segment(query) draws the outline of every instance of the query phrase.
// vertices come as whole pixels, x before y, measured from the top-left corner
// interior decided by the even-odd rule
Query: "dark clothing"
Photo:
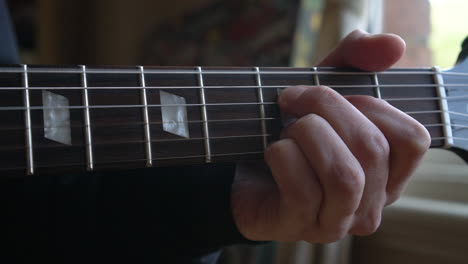
[[[0,179],[0,239],[3,246],[0,249],[0,263],[28,263],[43,262],[62,263],[89,262],[109,263],[115,261],[133,263],[213,263],[222,247],[230,244],[247,242],[237,230],[232,217],[230,207],[230,192],[235,168],[235,164],[212,164],[212,165],[160,168],[104,173],[90,173],[82,175],[44,176],[35,176],[18,179]],[[4,1],[0,0],[0,64],[19,63],[14,35]]]
[[[50,176],[42,176],[3,180],[0,186],[0,201],[2,210],[1,231],[3,243],[1,257],[15,258],[18,263],[28,263],[39,259],[62,263],[95,260],[109,262],[109,260],[126,260],[141,263],[158,263],[163,260],[167,263],[200,263],[198,257],[215,251],[228,244],[247,242],[238,232],[233,222],[230,207],[230,189],[235,165],[225,164],[137,170],[114,173],[92,173],[84,175]]]
[[[11,20],[4,0],[0,0],[0,64],[12,64],[19,63],[19,59],[16,41],[13,31],[13,28],[11,24]]]

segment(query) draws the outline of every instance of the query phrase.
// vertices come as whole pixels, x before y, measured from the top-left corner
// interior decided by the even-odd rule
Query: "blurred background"
[[[464,0],[348,0],[247,0],[235,1],[201,0],[156,1],[142,0],[129,1],[121,0],[66,0],[9,0],[9,2],[24,62],[51,64],[77,64],[81,63],[106,65],[123,64],[127,65],[142,64],[160,65],[193,64],[280,65],[293,64],[307,66],[314,64],[344,34],[355,28],[362,28],[372,32],[391,32],[401,35],[408,43],[408,53],[398,66],[409,66],[438,65],[442,67],[451,67],[455,61],[461,42],[467,34],[468,22],[465,18],[468,2]]]
[[[41,64],[143,65],[300,66],[313,66],[343,37],[352,30],[359,28],[373,33],[388,32],[402,36],[408,45],[404,58],[395,66],[404,67],[419,67],[437,65],[447,69],[455,63],[462,42],[468,32],[468,0],[240,0],[232,1],[210,0],[186,0],[168,1],[146,0],[9,0],[9,4],[19,43],[23,62]],[[429,152],[402,199],[385,211],[382,226],[376,234],[365,238],[349,237],[339,242],[326,245],[312,245],[305,243],[275,243],[254,247],[234,246],[224,253],[221,262],[231,264],[266,263],[329,264],[364,263],[467,263],[468,244],[465,240],[468,236],[468,166],[454,154],[438,149]]]

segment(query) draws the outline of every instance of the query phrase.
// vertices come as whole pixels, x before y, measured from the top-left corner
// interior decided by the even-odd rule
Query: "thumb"
[[[335,67],[350,67],[368,71],[381,71],[390,67],[400,59],[405,50],[405,43],[403,39],[396,35],[390,34],[381,34],[371,35],[365,32],[359,30],[355,30],[342,40],[338,45],[325,59],[320,62],[318,66]]]

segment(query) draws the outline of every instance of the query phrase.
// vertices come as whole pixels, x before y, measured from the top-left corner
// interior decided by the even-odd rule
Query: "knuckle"
[[[383,160],[388,160],[390,153],[390,147],[389,143],[384,135],[376,127],[372,127],[366,132],[367,136],[360,137],[359,142],[359,152],[362,156],[363,160],[367,163],[373,164],[377,164]]]
[[[317,104],[326,104],[326,105],[335,103],[343,98],[340,94],[329,87],[321,85],[317,86],[307,86],[299,85],[305,91],[296,99],[298,99],[297,103],[302,104],[312,105]]]
[[[370,96],[366,95],[349,95],[351,96],[346,96],[346,97],[352,104],[360,109],[367,110],[371,110],[384,104],[385,105],[390,105],[387,101]]]
[[[288,188],[289,192],[282,193],[282,198],[287,209],[292,215],[297,215],[306,226],[303,227],[303,229],[312,223],[316,222],[318,211],[318,205],[320,205],[322,201],[322,190],[319,188],[314,188],[310,189],[300,186],[294,186],[294,188]],[[283,184],[283,188],[286,186]],[[305,183],[304,186],[308,186]]]
[[[376,232],[376,231],[380,225],[381,221],[381,210],[379,210],[373,209],[375,210],[371,210],[366,214],[368,215],[360,216],[360,217],[356,224],[355,224],[351,230],[351,233],[362,236],[370,235]]]
[[[388,205],[392,204],[400,198],[402,191],[403,190],[395,190],[395,191],[387,193],[386,205]]]
[[[311,113],[306,115],[305,115],[297,120],[295,124],[298,128],[302,128],[306,127],[310,124],[312,123],[313,124],[323,122],[324,120],[323,118],[316,114]]]
[[[294,206],[297,207],[297,211],[301,216],[302,219],[307,219],[307,225],[314,222],[317,217],[317,213],[316,204],[320,203],[322,199],[322,195],[321,191],[312,192],[312,191],[303,190],[296,193],[294,199]]]
[[[361,167],[357,165],[357,162],[351,162],[343,163],[345,162],[338,163],[338,161],[332,169],[331,176],[332,184],[331,188],[340,194],[340,196],[345,197],[347,202],[343,204],[348,204],[349,209],[348,207],[345,211],[346,214],[352,214],[357,208],[359,200],[364,188],[365,178],[364,173]]]
[[[332,243],[341,240],[346,237],[348,233],[347,229],[342,228],[340,229],[339,229],[327,232],[326,233],[320,242],[323,243]]]
[[[409,152],[415,155],[419,156],[424,154],[430,146],[431,142],[431,138],[429,133],[425,127],[418,122],[414,121],[415,122],[407,127],[407,132],[405,136],[401,137],[401,141],[403,141],[399,143],[406,148]]]
[[[305,131],[316,125],[318,126],[325,122],[326,122],[323,118],[316,114],[311,113],[306,115],[305,115],[295,121],[287,130],[288,134],[292,135],[296,135],[302,131]]]
[[[320,85],[322,86],[317,86],[314,92],[317,94],[317,100],[324,103],[324,104],[328,104],[333,105],[341,100],[342,96],[338,93],[332,89],[326,86]]]
[[[287,138],[275,142],[269,145],[267,149],[265,150],[264,155],[265,161],[270,164],[274,160],[282,155],[284,151],[284,148],[291,144],[294,144],[292,139]]]

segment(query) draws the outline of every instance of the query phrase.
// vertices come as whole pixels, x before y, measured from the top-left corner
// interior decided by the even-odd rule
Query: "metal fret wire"
[[[319,86],[320,85],[320,81],[319,79],[317,67],[313,67],[314,77],[315,85]]]
[[[31,120],[29,91],[28,70],[27,65],[23,65],[23,70],[22,83],[24,88],[23,93],[23,101],[25,108],[25,113],[24,111],[25,119],[25,127],[26,147],[27,145],[26,152],[27,174],[34,175],[34,167],[33,146],[32,135],[31,124]]]
[[[376,97],[375,95],[375,97],[379,99],[382,99],[380,88],[380,86],[378,76],[379,75],[375,74],[373,76],[373,80],[374,84],[376,87],[374,89]]]
[[[144,123],[145,139],[145,149],[147,160],[147,164],[146,162],[147,167],[152,167],[152,154],[151,137],[149,121],[148,105],[147,100],[146,85],[144,72],[144,68],[143,66],[139,66],[140,72],[140,84],[142,88],[141,91],[141,101],[142,101],[144,105],[143,116]]]
[[[82,97],[83,102],[84,106],[84,113],[85,131],[86,153],[87,165],[87,169],[88,171],[92,171],[94,169],[94,165],[92,145],[91,126],[90,115],[89,108],[90,110],[89,102],[87,86],[87,77],[86,66],[82,65],[81,80],[83,88]]]
[[[261,120],[261,125],[262,133],[266,135],[266,124],[264,119],[265,117],[265,111],[263,94],[261,77],[259,67],[255,67],[254,69],[257,74],[256,75],[256,81],[258,86],[257,93],[258,99],[260,104],[259,107],[260,114]],[[268,144],[267,138],[265,137],[264,136],[262,140],[264,149],[266,149]]]
[[[199,92],[200,99],[202,108],[201,110],[201,114],[204,122],[203,125],[203,133],[206,139],[204,140],[205,154],[206,156],[205,161],[208,163],[212,162],[211,161],[211,150],[209,134],[207,111],[206,106],[207,106],[205,98],[205,94],[202,69],[201,67],[197,67],[198,72]]]

